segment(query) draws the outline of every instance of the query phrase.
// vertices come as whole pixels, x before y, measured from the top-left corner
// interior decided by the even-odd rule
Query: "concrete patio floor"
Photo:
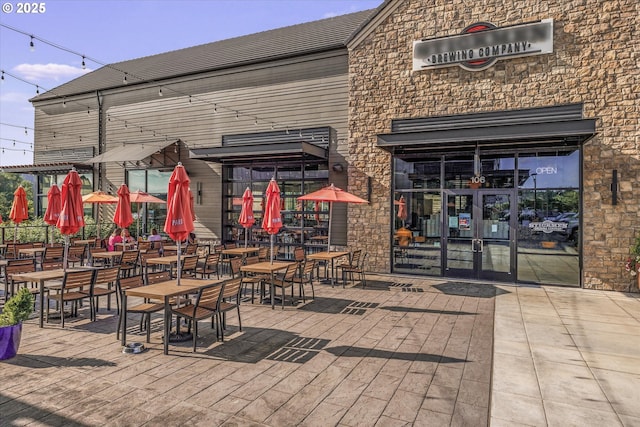
[[[123,354],[115,336],[116,312],[102,309],[97,322],[90,322],[85,308],[77,319],[66,319],[64,331],[55,322],[38,329],[37,320],[26,321],[18,357],[0,364],[0,426],[42,426],[221,426],[357,426],[608,425],[640,425],[640,411],[634,400],[640,387],[640,301],[638,295],[548,287],[528,287],[436,280],[410,276],[368,275],[368,287],[315,285],[316,300],[273,310],[267,305],[242,303],[242,332],[233,313],[229,314],[225,342],[217,342],[207,321],[201,322],[197,353],[191,353],[191,342],[171,344],[169,356],[162,353],[160,314],[153,318],[151,343],[142,354]],[[130,316],[128,341],[144,341],[144,333],[138,332],[138,318]]]

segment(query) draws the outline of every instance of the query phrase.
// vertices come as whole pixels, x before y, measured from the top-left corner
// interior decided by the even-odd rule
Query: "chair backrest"
[[[188,244],[186,248],[185,252],[187,255],[191,255],[196,254],[197,250],[197,245],[195,244]]]
[[[120,266],[115,266],[98,269],[96,271],[96,276],[94,282],[95,286],[102,285],[115,284],[118,278],[120,271]]]
[[[45,249],[43,257],[43,261],[51,261],[60,260],[63,258],[64,254],[64,247],[60,246],[56,246],[52,247],[48,245]]]
[[[249,256],[245,258],[245,265],[249,265],[254,264],[260,262],[259,256]]]
[[[32,257],[27,259],[22,259],[8,260],[7,264],[4,268],[5,274],[5,280],[10,280],[13,274],[18,274],[23,273],[32,272],[36,271],[36,266],[35,261]]]
[[[304,261],[305,257],[305,252],[303,247],[295,247],[294,252],[294,257],[295,261],[300,262]]]
[[[225,282],[222,282],[209,285],[200,289],[197,296],[194,306],[194,312],[201,305],[205,305],[209,308],[215,307],[216,310],[218,310],[223,293],[224,292]]]
[[[95,270],[91,269],[89,270],[69,270],[65,272],[62,285],[62,291],[80,289],[84,288],[89,289],[93,282],[95,275]]]
[[[117,282],[117,288],[120,295],[125,290],[139,287],[144,286],[144,281],[142,275],[133,275],[135,276],[123,277],[118,278]]]
[[[359,263],[358,267],[363,273],[365,270],[365,268],[366,260],[369,254],[366,251],[362,256],[360,260],[360,265]]]
[[[68,256],[68,257],[74,261],[81,261],[83,260],[85,255],[86,247],[85,245],[74,245],[69,247]]]
[[[225,243],[225,249],[233,249],[237,248],[237,244],[235,243],[234,243],[228,242],[230,243]]]
[[[260,261],[264,261],[268,260],[269,254],[269,247],[265,246],[260,246],[259,250],[258,251],[258,256],[260,260]]]
[[[213,246],[213,251],[218,253],[222,252],[223,249],[225,249],[224,245],[220,244]]]
[[[242,259],[239,257],[234,257],[236,258],[231,258],[229,261],[231,270],[231,274],[234,278],[240,275],[240,268],[242,264]]]
[[[50,270],[60,269],[64,268],[64,261],[62,260],[56,260],[52,261],[43,261],[41,264],[41,270],[45,271]]]
[[[351,257],[350,264],[355,267],[355,266],[359,266],[362,250],[358,249],[359,250],[354,250],[351,255]]]
[[[147,271],[146,277],[146,281],[147,285],[149,285],[160,282],[171,280],[171,275],[170,271],[150,272]]]
[[[311,278],[313,274],[315,268],[316,262],[316,260],[307,259],[304,263],[301,273],[302,277]]]
[[[151,249],[151,243],[153,243],[149,241],[139,240],[137,245],[139,250],[147,251],[147,250]]]
[[[286,282],[292,282],[298,269],[298,265],[294,264],[290,264],[287,268],[283,274],[282,273],[281,280],[282,280]]]
[[[237,304],[239,304],[241,299],[240,295],[242,284],[242,279],[239,277],[233,278],[224,282],[224,288],[222,294],[222,299],[226,301],[229,299],[235,299]]]
[[[188,255],[190,256],[186,256],[182,257],[181,262],[181,269],[182,273],[194,273],[197,267],[198,257],[197,255]]]
[[[142,266],[146,266],[146,260],[150,258],[155,258],[160,257],[160,254],[159,249],[149,249],[145,252],[140,252],[138,260]]]
[[[139,251],[137,250],[125,250],[127,251],[123,251],[120,261],[121,264],[133,264],[137,263],[137,260],[139,255]]]

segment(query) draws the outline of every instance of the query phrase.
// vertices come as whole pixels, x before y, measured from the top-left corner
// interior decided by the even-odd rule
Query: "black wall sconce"
[[[338,173],[340,173],[344,171],[344,167],[343,165],[339,163],[336,163],[332,165],[332,170]]]
[[[372,184],[372,179],[369,175],[369,177],[367,177],[367,186],[366,199],[369,203],[371,202]]]
[[[613,171],[612,169],[612,177],[611,188],[612,196],[611,194],[612,200],[612,205],[617,205],[618,180],[618,171],[614,169]]]
[[[202,203],[202,182],[196,182],[196,201],[198,205],[201,205]]]

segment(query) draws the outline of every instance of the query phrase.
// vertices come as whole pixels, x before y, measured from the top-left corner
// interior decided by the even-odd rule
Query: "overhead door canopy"
[[[111,162],[116,162],[139,161],[144,159],[150,156],[154,153],[162,150],[168,146],[177,142],[178,141],[168,141],[167,140],[150,142],[125,144],[119,147],[114,148],[106,152],[92,158],[84,162],[88,164],[94,163]]]
[[[582,114],[582,103],[558,106],[527,109],[412,119],[392,120],[392,133],[378,135],[378,147],[396,154],[409,154],[413,152],[449,149],[453,148],[502,146],[507,145],[512,147],[531,146],[558,146],[579,145],[595,135],[595,119],[583,119]]]

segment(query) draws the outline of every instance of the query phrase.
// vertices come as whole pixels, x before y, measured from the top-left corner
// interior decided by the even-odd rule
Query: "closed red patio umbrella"
[[[82,184],[78,172],[73,168],[65,178],[62,185],[61,198],[62,207],[56,224],[61,233],[65,236],[65,242],[64,269],[67,265],[69,241],[69,236],[76,233],[85,225],[82,199],[81,192]]]
[[[298,200],[310,200],[320,202],[329,202],[329,218],[328,243],[328,251],[331,251],[331,224],[333,205],[334,202],[349,203],[369,203],[367,201],[358,197],[331,184],[331,185],[311,193],[298,197]]]
[[[189,234],[194,230],[193,215],[190,204],[189,191],[190,180],[185,169],[180,162],[177,164],[169,180],[167,200],[167,214],[164,227],[164,231],[173,239],[178,243],[177,281],[178,285],[180,284],[181,268],[180,258],[181,254],[181,247],[180,242],[188,238]]]
[[[275,234],[277,234],[282,227],[282,223],[280,205],[280,191],[275,179],[272,178],[269,183],[264,195],[265,203],[265,208],[262,227],[267,233],[271,235],[270,244],[270,261],[273,262],[273,251]]]
[[[133,223],[133,219],[131,210],[130,193],[128,188],[126,184],[122,184],[117,192],[118,196],[118,203],[116,207],[113,219],[114,223],[119,227],[126,228]]]
[[[12,205],[10,212],[9,217],[15,224],[14,239],[14,245],[17,240],[17,235],[18,227],[19,223],[24,220],[28,219],[28,203],[25,190],[22,185],[19,185],[17,189],[15,190]]]
[[[47,208],[44,216],[44,220],[48,225],[56,226],[62,208],[61,197],[61,193],[59,187],[54,183],[49,190],[47,194]],[[51,237],[50,241],[53,246],[53,230],[51,230]]]
[[[243,226],[245,230],[245,248],[247,247],[248,241],[248,229],[252,227],[255,222],[253,211],[253,204],[254,200],[252,192],[248,186],[243,194],[242,201],[242,206],[239,219],[239,224]]]

